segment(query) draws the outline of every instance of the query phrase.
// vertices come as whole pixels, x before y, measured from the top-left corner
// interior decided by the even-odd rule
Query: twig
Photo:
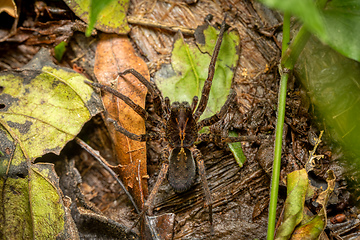
[[[137,213],[139,214],[140,212],[134,200],[131,195],[127,190],[125,186],[122,182],[117,176],[115,172],[109,167],[106,161],[97,151],[92,148],[87,144],[77,137],[76,136],[75,140],[78,144],[95,158],[110,174],[119,184],[130,200],[134,207]]]
[[[149,27],[164,29],[172,32],[176,32],[181,31],[183,34],[188,35],[194,35],[195,30],[190,28],[180,26],[176,26],[168,24],[162,23],[158,23],[152,20],[148,19],[135,17],[129,16],[127,19],[129,24],[139,25]]]

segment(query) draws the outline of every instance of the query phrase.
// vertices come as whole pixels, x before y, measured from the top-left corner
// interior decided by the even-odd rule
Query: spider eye
[[[185,109],[189,109],[190,108],[190,104],[187,102],[185,101],[181,103],[181,107],[183,107]]]
[[[180,103],[178,102],[173,102],[171,106],[171,111],[175,111],[179,109],[180,105]]]

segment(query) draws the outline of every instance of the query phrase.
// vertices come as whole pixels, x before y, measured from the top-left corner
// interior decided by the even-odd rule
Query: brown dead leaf
[[[16,4],[15,3],[13,0],[3,0],[5,1],[1,1],[0,6],[0,13],[4,11],[14,18],[16,18],[18,17]]]
[[[9,15],[14,18],[11,29],[1,29],[0,36],[0,42],[6,41],[9,38],[14,35],[15,35],[17,27],[19,20],[19,16],[18,9],[14,1],[12,0],[4,0],[0,1],[0,13],[5,12]]]
[[[139,80],[130,74],[123,77],[118,77],[118,72],[133,68],[149,80],[150,78],[147,66],[143,60],[136,55],[131,43],[127,37],[123,37],[113,34],[103,34],[97,46],[95,61],[94,72],[99,82],[102,84],[111,86],[130,98],[136,103],[144,108],[147,90],[145,86],[139,82]],[[146,142],[133,141],[115,130],[112,124],[107,124],[110,134],[115,146],[119,165],[114,167],[124,183],[132,192],[136,202],[139,207],[143,206],[144,198],[148,195],[147,180],[146,149]],[[111,118],[118,121],[119,125],[131,132],[137,134],[141,134],[145,133],[145,124],[143,119],[121,100],[114,96],[108,93],[104,93],[103,100],[106,110]]]
[[[49,21],[45,23],[38,22],[34,27],[30,28],[20,27],[19,30],[18,36],[14,36],[14,39],[10,39],[13,41],[18,41],[20,42],[25,41],[26,46],[27,45],[52,44],[56,45],[63,41],[68,41],[70,37],[72,37],[75,31],[85,31],[86,27],[83,23],[79,21],[63,20],[56,21]]]

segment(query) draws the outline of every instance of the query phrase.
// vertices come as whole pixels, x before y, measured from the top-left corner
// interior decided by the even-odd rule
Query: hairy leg
[[[97,83],[87,81],[83,81],[86,83],[94,87],[96,87],[108,92],[119,98],[123,101],[129,106],[138,114],[145,120],[150,120],[151,123],[156,126],[160,126],[164,127],[164,124],[153,117],[146,112],[146,110],[134,102],[128,97],[124,95],[118,91],[108,86]]]
[[[197,127],[199,132],[203,127],[212,125],[217,122],[221,120],[223,117],[228,111],[231,106],[231,103],[236,94],[234,91],[231,91],[229,95],[227,100],[219,112],[208,118],[204,119],[197,123]]]
[[[212,214],[212,202],[211,191],[210,191],[206,177],[206,173],[205,168],[204,161],[201,153],[200,150],[196,149],[193,149],[194,158],[196,159],[198,165],[198,169],[205,195],[205,202],[209,209],[209,215],[210,229],[211,235],[214,235],[213,221]]]
[[[136,226],[140,220],[141,218],[145,216],[145,215],[147,211],[149,215],[153,215],[154,201],[157,193],[163,181],[166,177],[166,175],[168,171],[169,166],[168,161],[169,152],[166,148],[163,152],[162,157],[163,164],[162,164],[158,177],[154,186],[149,196],[146,201],[138,218],[130,229],[130,230]]]
[[[129,138],[133,140],[141,142],[153,140],[158,140],[160,137],[160,135],[155,133],[149,133],[137,135],[128,131],[124,128],[119,125],[118,122],[110,118],[107,118],[107,121],[110,122],[114,125],[116,131],[117,131],[123,134]]]
[[[164,104],[165,108],[164,106],[164,117],[163,117],[167,122],[170,116],[170,99],[167,97],[165,97]]]
[[[129,73],[136,77],[143,85],[145,85],[151,94],[153,98],[155,111],[158,116],[163,117],[163,110],[162,97],[161,93],[157,87],[156,86],[156,85],[151,82],[147,81],[147,79],[134,69],[128,69],[118,74],[121,76],[125,75]]]
[[[220,32],[217,40],[215,46],[211,60],[209,66],[208,72],[208,76],[204,83],[203,90],[202,88],[202,93],[199,104],[194,114],[194,117],[195,121],[198,121],[200,117],[206,108],[213,79],[215,71],[215,65],[218,55],[222,41],[225,30],[226,22],[225,24],[226,14],[223,21],[223,23],[222,21]]]
[[[191,109],[192,109],[192,113],[194,113],[195,112],[198,101],[198,97],[196,96],[194,96],[192,100]]]

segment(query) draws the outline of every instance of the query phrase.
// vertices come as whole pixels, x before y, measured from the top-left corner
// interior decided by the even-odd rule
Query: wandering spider
[[[191,105],[187,102],[173,102],[170,106],[170,101],[168,97],[163,98],[156,85],[148,81],[139,73],[133,69],[128,69],[118,75],[133,74],[140,82],[146,86],[153,98],[155,112],[160,118],[160,120],[152,116],[144,109],[119,92],[107,86],[96,83],[87,83],[111,93],[118,97],[131,107],[134,111],[151,124],[158,127],[161,131],[152,133],[147,133],[139,135],[133,134],[122,127],[115,121],[111,119],[106,119],[114,124],[116,130],[120,132],[129,138],[138,141],[148,141],[161,139],[165,139],[167,143],[167,147],[163,151],[161,156],[162,164],[158,178],[147,200],[144,205],[141,216],[147,211],[149,215],[152,215],[155,197],[163,180],[167,177],[169,183],[176,192],[182,192],[188,190],[193,184],[196,178],[196,169],[197,167],[205,194],[205,202],[209,209],[209,218],[212,235],[213,233],[212,204],[211,193],[207,182],[204,161],[201,153],[196,147],[194,143],[198,141],[227,142],[236,142],[256,139],[249,137],[227,137],[208,134],[197,134],[203,127],[212,125],[219,121],[227,112],[235,95],[235,92],[231,92],[227,100],[219,112],[212,116],[203,120],[199,120],[207,105],[210,91],[215,70],[215,65],[222,41],[226,25],[224,20],[221,25],[220,32],[211,59],[208,71],[208,76],[204,84],[199,104],[197,95],[193,98]]]

